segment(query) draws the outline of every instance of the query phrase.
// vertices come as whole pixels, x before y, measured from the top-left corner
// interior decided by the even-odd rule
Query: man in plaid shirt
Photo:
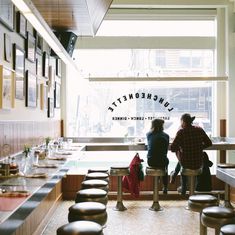
[[[203,129],[200,127],[192,125],[193,121],[194,121],[195,117],[191,117],[191,115],[186,113],[182,115],[181,120],[181,127],[183,128],[178,131],[174,140],[170,147],[172,152],[176,152],[177,157],[181,165],[178,164],[178,170],[180,165],[185,168],[193,169],[197,169],[202,167],[203,159],[203,150],[213,144]],[[186,194],[186,177],[182,175],[182,183],[181,194]],[[178,173],[176,170],[173,174],[177,175]]]

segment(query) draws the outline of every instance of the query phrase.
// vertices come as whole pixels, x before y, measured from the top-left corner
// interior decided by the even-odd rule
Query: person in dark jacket
[[[210,161],[206,152],[203,152],[203,161],[202,174],[198,176],[197,177],[197,181],[196,190],[199,191],[211,191],[212,189],[211,175],[210,170],[209,168],[214,164]]]
[[[211,141],[205,132],[201,127],[193,125],[193,120],[194,122],[195,117],[191,117],[191,114],[186,113],[181,116],[181,129],[176,133],[176,137],[171,145],[171,151],[176,153],[179,162],[177,165],[176,170],[171,176],[176,176],[178,172],[177,169],[179,170],[181,166],[185,168],[192,169],[198,169],[202,167],[203,161],[203,150],[212,145]],[[180,191],[183,196],[186,192],[186,187],[187,179],[185,175],[181,175],[181,186],[178,191]]]
[[[153,167],[157,167],[166,169],[166,174],[163,178],[163,186],[164,184],[163,193],[167,195],[168,178],[167,167],[168,169],[169,160],[167,157],[168,148],[169,144],[169,135],[164,132],[163,130],[164,120],[160,119],[154,119],[152,122],[151,130],[147,134],[148,151],[147,158],[147,162],[149,166]]]

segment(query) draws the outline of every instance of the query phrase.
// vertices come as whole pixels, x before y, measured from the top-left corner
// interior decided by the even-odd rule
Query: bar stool
[[[235,233],[235,224],[229,224],[222,226],[220,232],[221,230],[221,235],[234,235]]]
[[[153,203],[151,207],[148,209],[155,211],[159,211],[163,210],[159,203],[159,177],[167,175],[166,174],[166,170],[162,168],[158,168],[146,167],[146,175],[155,177],[154,178],[154,182],[153,197]]]
[[[76,203],[81,202],[99,202],[104,204],[105,205],[106,205],[108,201],[107,192],[101,189],[97,189],[93,188],[91,189],[84,189],[80,190],[77,192],[75,201]]]
[[[81,183],[81,188],[83,189],[96,188],[106,190],[104,191],[108,192],[109,186],[108,187],[108,182],[103,180],[93,179],[95,180],[86,180]]]
[[[90,221],[78,221],[70,223],[64,225],[57,229],[57,235],[95,235],[103,235],[103,228],[97,223]]]
[[[212,207],[204,208],[202,211],[201,221],[204,226],[214,228],[215,230],[215,235],[219,235],[220,233],[220,228],[224,225],[232,223],[235,223],[235,213],[232,209],[223,207],[215,206]]]
[[[91,172],[93,173],[89,173],[85,176],[85,180],[97,179],[104,180],[108,182],[109,182],[109,175],[107,173],[97,172]]]
[[[183,168],[181,170],[181,175],[187,176],[189,178],[189,182],[190,186],[189,193],[190,196],[194,194],[195,188],[195,177],[201,174],[202,173],[202,169],[201,168],[197,169],[193,169]]]
[[[213,206],[217,206],[218,205],[218,201],[217,198],[211,195],[193,195],[189,197],[188,204],[188,208],[192,211],[201,213],[199,214],[200,228],[200,235],[205,235],[207,234],[207,230],[205,226],[201,223],[201,218],[202,210],[207,207]]]
[[[126,175],[129,175],[129,167],[127,166],[112,166],[110,170],[110,175],[113,176],[117,176],[118,180],[117,197],[117,202],[115,207],[114,210],[119,211],[123,211],[127,209],[123,204],[122,197],[122,177]]]
[[[68,221],[71,222],[83,220],[92,221],[97,223],[103,226],[106,224],[107,220],[107,216],[106,207],[104,204],[96,202],[81,202],[73,205],[69,208]]]

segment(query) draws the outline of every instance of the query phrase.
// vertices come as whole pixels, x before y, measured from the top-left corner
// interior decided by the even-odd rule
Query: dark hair
[[[186,113],[181,116],[181,120],[187,124],[187,125],[191,125],[195,118],[195,116],[193,117],[191,117],[191,115],[187,113]]]
[[[160,119],[154,119],[153,121],[152,119],[152,124],[151,128],[152,132],[156,132],[155,133],[163,130],[164,128],[163,129],[164,120]]]

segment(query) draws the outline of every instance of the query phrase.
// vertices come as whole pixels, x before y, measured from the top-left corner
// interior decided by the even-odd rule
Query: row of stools
[[[207,233],[207,227],[214,228],[215,230],[215,235],[219,235],[221,231],[221,234],[226,235],[235,234],[235,212],[233,209],[224,207],[218,206],[218,199],[215,197],[211,195],[193,195],[189,197],[188,204],[188,208],[193,211],[195,212],[199,212],[200,226],[200,235],[206,235]]]
[[[69,208],[68,219],[69,223],[57,229],[57,235],[83,235],[87,234],[92,235],[103,235],[103,229],[105,226],[107,221],[107,217],[106,207],[108,200],[108,196],[107,196],[109,188],[108,184],[109,180],[108,170],[94,170],[90,169],[81,184],[81,190],[78,191],[76,195],[75,204]]]

